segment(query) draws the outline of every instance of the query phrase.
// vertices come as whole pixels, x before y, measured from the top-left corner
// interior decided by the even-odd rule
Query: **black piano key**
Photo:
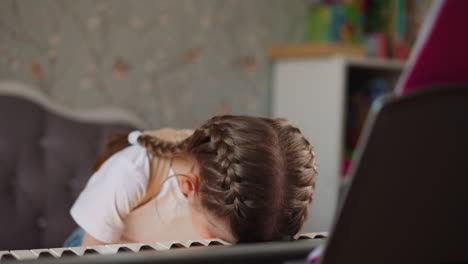
[[[189,246],[190,247],[205,246],[201,243],[199,242],[194,241],[196,242],[192,242]]]
[[[322,239],[326,238],[326,236],[319,234],[317,235],[316,236],[315,234],[314,239]]]
[[[212,246],[223,245],[221,242],[217,241],[210,241],[208,245],[208,246]]]
[[[97,254],[98,252],[94,249],[89,248],[87,249],[83,252],[83,255],[88,254]]]
[[[312,239],[311,237],[304,235],[302,235],[298,237],[297,240]]]
[[[55,257],[54,255],[49,252],[45,251],[43,251],[39,253],[38,258],[48,258]]]
[[[9,253],[6,253],[0,256],[0,260],[16,260],[16,259],[13,255]]]
[[[139,250],[140,251],[152,251],[156,250],[156,249],[148,245],[142,245]]]
[[[186,248],[183,244],[179,243],[173,243],[170,247],[170,249],[185,248]]]
[[[76,253],[71,250],[64,250],[63,252],[62,250],[61,257],[68,256],[78,256]]]
[[[119,247],[117,251],[117,253],[126,252],[132,252],[134,251],[129,248],[125,246],[121,246],[123,247]]]

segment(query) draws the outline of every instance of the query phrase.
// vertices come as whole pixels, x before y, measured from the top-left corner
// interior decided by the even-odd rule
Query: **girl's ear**
[[[185,175],[179,178],[179,185],[181,190],[184,195],[189,196],[193,194],[194,194],[195,190],[197,190],[198,186],[198,177],[190,173],[191,174]]]

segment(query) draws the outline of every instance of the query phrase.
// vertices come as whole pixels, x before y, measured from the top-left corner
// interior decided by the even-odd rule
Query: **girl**
[[[195,131],[166,129],[140,134],[133,132],[123,138],[111,142],[97,169],[71,210],[71,215],[81,228],[66,244],[67,246],[141,242],[146,243],[171,240],[191,240],[216,237],[232,243],[279,240],[296,235],[304,222],[313,193],[317,173],[312,145],[304,138],[299,129],[292,126],[284,119],[273,119],[243,116],[219,116],[211,119]]]

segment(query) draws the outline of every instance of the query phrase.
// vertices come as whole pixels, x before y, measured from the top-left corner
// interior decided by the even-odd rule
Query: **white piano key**
[[[202,246],[207,246],[207,241],[203,240],[190,240],[186,241],[186,243],[187,247]]]
[[[35,249],[30,251],[35,254],[36,254],[37,257],[40,257],[38,256],[42,253],[40,252],[45,252],[49,253],[54,257],[59,257],[61,256],[55,253],[56,252],[51,251],[48,249]]]
[[[111,248],[106,245],[98,245],[96,246],[89,246],[85,248],[89,249],[93,249],[96,250],[99,254],[104,255],[114,254],[117,252],[112,248]]]
[[[139,252],[139,251],[141,247],[142,246],[146,244],[140,243],[133,243],[129,244],[121,244],[129,248],[135,252]]]
[[[148,243],[147,245],[151,246],[152,247],[156,250],[168,250],[170,249],[170,245],[172,244],[171,242],[167,243],[160,242],[156,242],[154,243]]]
[[[3,260],[16,260],[16,258],[9,252],[11,251],[0,251],[0,261]]]
[[[76,255],[81,256],[82,256],[87,248],[88,247],[71,247],[67,248],[69,249],[75,253]]]
[[[68,249],[66,248],[50,248],[49,250],[55,254],[55,255],[60,256],[61,256],[62,252]]]
[[[151,245],[158,245],[166,249],[170,249],[170,245],[171,246],[173,242],[169,241],[162,241],[164,242],[159,242],[151,243]]]
[[[168,249],[181,248],[185,248],[187,247],[185,243],[182,241],[174,240],[176,241],[172,241],[156,242],[159,244]],[[177,246],[180,245],[180,247]]]
[[[13,250],[9,252],[16,257],[16,258],[20,260],[37,259],[37,255],[35,254],[30,250]]]
[[[60,257],[62,257],[63,253],[64,252],[69,251],[73,252],[73,255],[70,256],[80,256],[74,252],[74,251],[69,248],[50,248],[49,250],[54,254]],[[67,254],[66,252],[65,254]]]
[[[322,236],[326,238],[328,238],[329,234],[329,232],[316,232],[315,235],[316,233],[316,237],[317,235]]]
[[[120,249],[123,247],[129,248],[132,252],[138,252],[142,244],[143,243],[132,243],[128,244],[113,244],[107,245],[108,248],[112,248],[110,249],[115,253]]]
[[[69,247],[69,249],[79,256],[82,256],[85,248],[81,247]]]
[[[300,237],[304,238],[308,238],[307,237],[311,239],[325,238],[328,237],[328,232],[313,232],[311,233],[306,233],[298,234],[295,236],[294,237],[296,240],[300,238]]]
[[[225,241],[220,239],[215,238],[213,239],[205,239],[206,242],[207,240],[207,245],[213,244],[213,242],[215,243],[217,242],[223,245],[231,245],[231,244]]]
[[[172,241],[172,244],[179,244],[183,246],[184,248],[188,248],[190,246],[191,242],[192,241],[186,240],[182,241]]]
[[[147,251],[156,251],[157,249],[152,246],[148,244],[141,244],[140,249],[139,247],[138,252]]]

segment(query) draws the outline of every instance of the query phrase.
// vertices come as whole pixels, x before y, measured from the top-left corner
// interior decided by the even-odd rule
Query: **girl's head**
[[[139,137],[138,142],[155,155],[184,157],[194,161],[193,170],[183,178],[182,189],[188,196],[195,227],[205,236],[215,236],[231,242],[244,242],[277,240],[294,235],[300,230],[306,218],[309,205],[311,201],[317,173],[312,145],[304,138],[299,129],[292,126],[284,119],[273,119],[243,116],[218,116],[209,120],[186,139],[177,143],[165,141],[153,136],[145,134]]]

